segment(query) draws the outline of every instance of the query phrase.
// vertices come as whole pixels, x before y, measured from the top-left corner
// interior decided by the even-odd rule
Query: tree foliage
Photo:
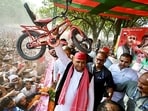
[[[92,35],[92,39],[93,38],[95,42],[99,36],[99,35],[101,31],[104,32],[105,37],[104,38],[106,37],[106,42],[108,41],[109,35],[111,32],[114,36],[113,44],[114,46],[116,42],[119,34],[120,34],[121,28],[130,27],[140,27],[147,23],[148,19],[147,17],[136,17],[130,20],[117,19],[108,17],[103,17],[96,15],[95,15],[88,13],[83,13],[75,11],[70,11],[69,9],[68,13],[68,17],[69,16],[73,23],[73,24],[77,25],[81,28],[82,28],[85,33],[89,36],[90,35]],[[52,7],[48,5],[47,4],[48,2],[49,4],[50,0],[46,0],[46,5],[46,6],[41,8],[40,13],[43,15],[50,16],[54,16],[64,10],[56,7],[55,8],[52,4]],[[53,11],[50,11],[51,9]],[[55,10],[56,8],[56,12]],[[50,12],[50,15],[49,13]]]

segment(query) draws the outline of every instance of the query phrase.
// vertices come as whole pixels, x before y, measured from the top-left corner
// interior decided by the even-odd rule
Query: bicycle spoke
[[[28,49],[27,44],[29,44],[31,40],[30,39],[28,36],[27,39],[26,37],[22,43],[22,47],[21,45],[22,49],[22,50],[24,53],[25,54],[32,57],[32,56],[36,55],[40,52],[41,48],[41,46],[33,47],[34,48],[29,48]]]

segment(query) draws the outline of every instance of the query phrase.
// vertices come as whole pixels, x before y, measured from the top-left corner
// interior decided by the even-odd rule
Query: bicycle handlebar
[[[44,24],[40,23],[35,22],[36,18],[36,16],[32,11],[26,2],[25,4],[24,2],[24,8],[25,6],[26,10],[28,13],[32,21],[35,25],[39,25],[42,26],[46,24],[42,23]],[[70,2],[71,4],[72,0],[66,0],[66,8],[64,12],[61,12],[61,15],[58,15],[52,18],[52,20],[53,20],[60,17],[60,18],[65,17],[66,17],[67,12],[68,10],[68,6]]]
[[[66,8],[65,12],[62,13],[63,16],[65,16],[68,10],[68,0],[66,0]]]
[[[63,12],[61,12],[61,16],[57,16],[53,18],[64,17],[65,17],[68,10],[69,3],[68,5],[69,2],[71,5],[72,1],[73,0],[66,0],[66,10]]]

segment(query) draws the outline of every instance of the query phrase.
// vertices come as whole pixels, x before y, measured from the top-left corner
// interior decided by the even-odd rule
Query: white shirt
[[[59,80],[61,77],[62,77],[66,67],[65,64],[63,64],[61,59],[59,57],[54,63],[53,76],[53,80],[56,81],[58,80],[58,76],[60,76]]]
[[[34,69],[29,73],[31,77],[37,77],[38,75],[38,74],[37,70]]]
[[[120,71],[119,64],[112,64],[109,68],[110,72],[111,71],[115,85],[117,83],[122,83],[129,80],[133,81],[137,81],[138,80],[138,76],[136,72],[137,71],[132,70],[134,69],[129,68],[125,68],[121,70]],[[122,97],[123,99],[124,93],[120,92],[116,92],[116,91],[113,93],[112,100],[118,102]]]
[[[30,90],[27,90],[25,86],[21,91],[24,95],[28,97],[36,93],[37,92],[36,87],[36,85],[32,85]]]

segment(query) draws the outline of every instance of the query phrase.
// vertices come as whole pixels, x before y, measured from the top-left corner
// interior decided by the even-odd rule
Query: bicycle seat
[[[44,26],[48,24],[48,23],[52,21],[52,18],[44,18],[46,19],[42,19],[34,20],[35,24],[36,23],[40,26]]]

